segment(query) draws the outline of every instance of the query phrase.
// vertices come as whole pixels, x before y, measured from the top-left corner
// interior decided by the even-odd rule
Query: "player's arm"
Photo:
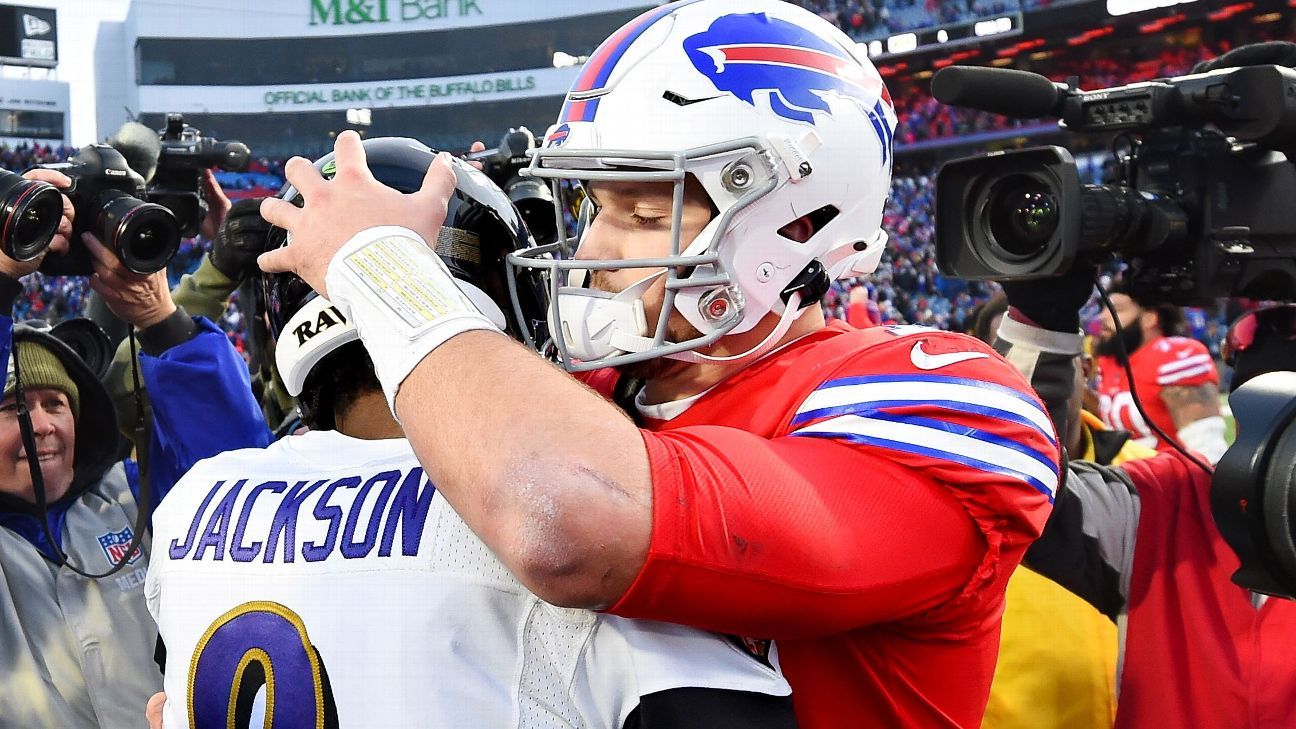
[[[1162,386],[1160,397],[1167,407],[1176,429],[1175,437],[1188,449],[1202,453],[1212,463],[1218,461],[1228,447],[1224,437],[1225,425],[1219,401],[1218,376],[1209,352],[1197,342],[1187,341],[1178,357],[1160,365],[1157,371],[1157,381]]]
[[[654,489],[652,540],[646,564],[632,588],[610,611],[621,616],[676,622],[716,631],[775,638],[821,635],[924,613],[978,587],[974,577],[987,556],[987,540],[952,487],[883,454],[832,438],[789,436],[769,440],[731,427],[699,426],[641,435],[648,449]]]
[[[575,607],[607,607],[625,592],[645,562],[652,527],[653,487],[647,448],[638,428],[620,410],[564,372],[499,333],[470,331],[452,338],[426,356],[401,384],[394,406],[407,436],[433,482],[453,507],[528,588],[551,603]]]
[[[1209,382],[1203,384],[1187,386],[1170,386],[1162,388],[1160,396],[1170,412],[1176,428],[1181,429],[1200,420],[1221,415],[1218,385]]]
[[[987,547],[974,522],[947,486],[840,442],[790,436],[772,441],[730,428],[700,427],[661,433],[643,432],[605,400],[502,336],[472,331],[453,338],[427,356],[403,383],[395,402],[406,433],[439,490],[520,579],[546,600],[568,606],[609,607],[619,614],[679,622],[713,630],[778,637],[797,631],[816,634],[917,613],[939,605],[965,590]],[[519,402],[520,408],[483,407],[474,411],[424,407],[424,403],[472,402],[489,392],[495,402]],[[843,490],[844,474],[875,473],[876,491]],[[638,589],[623,601],[633,582]]]

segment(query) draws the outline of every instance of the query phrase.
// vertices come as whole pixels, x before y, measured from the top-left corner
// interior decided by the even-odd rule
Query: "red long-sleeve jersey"
[[[1139,399],[1153,422],[1171,437],[1177,438],[1177,428],[1168,406],[1161,396],[1164,388],[1179,386],[1191,387],[1208,383],[1218,385],[1218,374],[1206,345],[1186,337],[1160,337],[1144,344],[1129,357]],[[1173,449],[1170,444],[1156,435],[1136,409],[1125,369],[1113,356],[1098,357],[1098,389],[1103,421],[1111,428],[1131,432],[1142,444],[1164,451]]]
[[[654,521],[649,555],[640,576],[611,611],[622,616],[664,620],[776,643],[776,657],[791,685],[799,719],[804,727],[979,727],[996,659],[1005,584],[1029,543],[1043,528],[1057,482],[1058,448],[1049,418],[1018,372],[986,346],[969,337],[917,327],[878,327],[858,331],[837,323],[766,357],[689,402],[639,408],[649,423],[643,433],[654,480]]]

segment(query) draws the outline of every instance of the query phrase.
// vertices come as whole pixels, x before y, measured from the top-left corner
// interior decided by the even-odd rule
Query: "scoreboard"
[[[45,67],[51,68],[57,66],[57,22],[55,8],[37,8],[7,5],[0,5],[0,64]]]

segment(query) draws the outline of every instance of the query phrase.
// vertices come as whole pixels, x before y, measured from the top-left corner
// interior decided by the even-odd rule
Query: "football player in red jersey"
[[[304,208],[268,200],[262,214],[292,232],[293,243],[261,258],[265,270],[292,270],[349,313],[372,357],[392,408],[441,493],[523,582],[547,601],[728,632],[784,669],[803,727],[978,727],[997,655],[1005,583],[1048,516],[1058,473],[1059,448],[1048,416],[1020,374],[982,343],[965,336],[921,328],[826,325],[817,301],[832,279],[870,274],[877,265],[887,236],[879,229],[890,178],[894,111],[878,73],[855,43],[821,17],[779,0],[687,0],[651,9],[600,45],[580,74],[530,173],[553,181],[560,211],[572,180],[589,195],[578,237],[511,257],[516,276],[544,276],[554,298],[548,317],[562,364],[595,385],[617,390],[626,411],[504,337],[461,295],[428,246],[456,245],[437,234],[452,179],[446,162],[432,166],[420,192],[402,196],[371,177],[357,135],[343,132],[336,145],[337,175],[326,182],[303,159],[290,160],[286,174],[304,197]]]
[[[1170,443],[1156,434],[1136,408],[1125,366],[1127,360],[1134,377],[1134,390],[1152,422],[1166,434],[1188,448],[1202,453],[1214,464],[1227,448],[1224,438],[1225,425],[1219,404],[1219,378],[1212,356],[1204,345],[1193,339],[1179,335],[1183,319],[1177,306],[1140,300],[1138,293],[1127,288],[1119,288],[1109,295],[1123,329],[1119,338],[1111,314],[1104,308],[1100,315],[1102,338],[1096,346],[1101,417],[1109,427],[1130,432],[1144,445],[1162,450],[1171,448]]]

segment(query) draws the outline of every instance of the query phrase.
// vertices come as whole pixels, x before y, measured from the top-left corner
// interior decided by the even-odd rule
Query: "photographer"
[[[1010,729],[1018,727],[1070,729],[1111,727],[1116,711],[1116,676],[1118,641],[1116,626],[1093,607],[1057,583],[1024,566],[1014,572],[1008,584],[999,655],[982,729]],[[1088,372],[1093,360],[1081,352],[1074,357],[1075,389],[1066,402],[1063,446],[1074,456],[1108,465],[1155,455],[1155,451],[1131,440],[1129,433],[1105,429],[1099,419],[1082,408]],[[990,345],[1008,308],[1007,298],[1001,291],[985,302],[976,315],[973,335]],[[1045,625],[1050,640],[1040,640]]]
[[[165,496],[175,478],[196,461],[234,447],[268,441],[247,388],[246,371],[223,333],[208,321],[191,319],[169,298],[164,270],[147,276],[131,272],[90,233],[70,241],[76,210],[65,196],[62,219],[45,255],[66,255],[81,246],[94,262],[90,283],[116,315],[139,329],[143,383],[153,395],[155,427],[147,441],[133,444],[147,459],[121,461],[123,450],[110,398],[92,370],[68,347],[47,332],[15,324],[9,315],[21,278],[40,267],[44,255],[23,263],[0,254],[0,358],[12,362],[0,408],[0,435],[10,466],[0,472],[0,572],[6,588],[0,595],[0,644],[5,645],[6,677],[0,684],[0,728],[130,727],[138,724],[138,709],[162,684],[153,662],[156,630],[144,604],[143,584],[150,546],[145,537],[132,552],[141,501],[151,505]],[[33,480],[15,402],[14,363],[20,374],[42,478]],[[24,175],[66,189],[72,181],[58,171],[36,169]]]
[[[251,384],[254,397],[260,402],[266,423],[273,427],[294,418],[294,401],[285,391],[272,364],[272,349],[268,349],[264,323],[259,316],[261,294],[254,287],[253,276],[260,277],[255,257],[264,251],[269,224],[259,214],[260,198],[240,200],[231,205],[212,177],[204,186],[207,199],[212,203],[203,225],[204,231],[214,229],[210,252],[193,273],[185,274],[171,293],[173,301],[191,315],[217,321],[223,316],[233,293],[238,292],[243,305],[251,356]],[[118,347],[113,363],[106,377],[106,383],[117,407],[120,422],[126,427],[135,418],[129,343],[123,341]]]
[[[1289,659],[1296,646],[1296,603],[1255,595],[1229,581],[1240,562],[1218,531],[1210,508],[1210,474],[1174,450],[1147,459],[1126,461],[1116,468],[1085,461],[1071,461],[1043,535],[1028,551],[1024,564],[1073,591],[1124,628],[1116,727],[1174,726],[1200,729],[1288,725],[1296,712],[1296,671]],[[996,347],[1029,376],[1061,430],[1068,428],[1062,414],[1074,384],[1075,357],[1081,349],[1078,312],[1091,292],[1092,269],[1079,266],[1060,278],[1004,283],[1011,309],[1000,326]]]

